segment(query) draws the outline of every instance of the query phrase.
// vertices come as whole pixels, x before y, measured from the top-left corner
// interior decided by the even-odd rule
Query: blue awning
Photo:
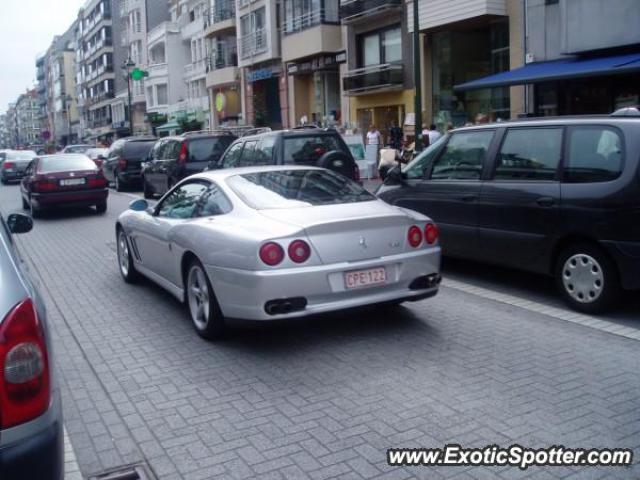
[[[592,58],[574,58],[552,61],[531,63],[516,69],[485,77],[455,86],[453,90],[460,91],[515,85],[528,84],[550,81],[606,75],[613,75],[640,71],[640,53],[615,56]]]

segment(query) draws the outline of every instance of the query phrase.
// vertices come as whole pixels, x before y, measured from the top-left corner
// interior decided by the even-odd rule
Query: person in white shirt
[[[428,135],[429,141],[429,145],[433,145],[436,141],[442,137],[442,135],[437,129],[435,124],[431,124],[429,128]]]
[[[376,129],[375,125],[370,125],[369,130],[367,134],[367,145],[377,145],[379,149],[382,142],[381,140],[381,136],[380,132]]]

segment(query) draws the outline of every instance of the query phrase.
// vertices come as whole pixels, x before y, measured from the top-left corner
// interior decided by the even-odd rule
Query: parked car
[[[76,145],[69,145],[64,148],[60,153],[68,153],[83,154],[87,152],[87,150],[91,149],[95,147],[94,145],[84,144],[80,144]]]
[[[5,218],[0,214],[0,319],[0,381],[0,477],[4,480],[38,479],[47,480],[62,480],[64,475],[63,422],[60,391],[54,371],[54,362],[51,337],[48,326],[46,311],[42,298],[31,281],[17,249],[13,235],[28,232],[34,223],[27,215],[14,213]]]
[[[38,215],[42,209],[63,206],[95,206],[98,213],[103,213],[107,210],[108,186],[107,181],[102,172],[88,156],[81,154],[57,154],[37,158],[31,162],[26,171],[25,176],[21,183],[21,192],[23,208],[32,210],[33,215]]]
[[[209,164],[217,164],[225,151],[237,137],[229,132],[212,132],[208,133],[188,134],[183,136],[163,138],[157,141],[150,153],[149,160],[143,170],[143,189],[145,198],[150,198],[156,195],[161,195],[165,193],[181,180],[193,174],[202,172]]]
[[[427,149],[402,171],[395,169],[376,194],[386,202],[429,214],[441,226],[444,255],[487,262],[555,276],[556,282],[565,299],[573,308],[585,312],[600,312],[614,301],[621,289],[640,289],[640,172],[640,118],[603,116],[592,118],[560,118],[517,121],[459,129]]]
[[[136,137],[129,137],[117,140],[110,147],[107,154],[107,158],[103,163],[102,168],[105,176],[110,183],[114,184],[116,190],[121,191],[128,187],[135,185],[140,185],[142,181],[141,173],[142,169],[142,163],[148,159],[149,153],[153,147],[157,139],[149,136],[138,136]]]
[[[6,151],[4,160],[0,165],[0,182],[3,184],[7,184],[12,181],[18,181],[24,176],[26,169],[29,164],[36,156],[35,152],[28,150],[20,150],[18,151]]]
[[[224,331],[225,317],[258,320],[297,317],[372,304],[418,300],[435,295],[438,291],[440,258],[437,227],[424,215],[385,204],[356,183],[330,170],[296,166],[272,166],[220,170],[193,175],[179,183],[153,208],[143,199],[132,202],[129,210],[120,215],[116,227],[119,269],[125,281],[132,282],[141,274],[156,282],[186,304],[196,331],[205,338],[215,338]]]
[[[102,167],[104,160],[106,160],[108,153],[108,148],[91,148],[84,153],[95,162],[98,167]]]
[[[277,131],[245,136],[238,139],[227,150],[218,164],[209,165],[209,169],[222,168],[232,168],[263,165],[294,165],[315,166],[332,170],[341,174],[352,180],[359,181],[360,177],[359,169],[349,148],[335,129],[304,128]]]

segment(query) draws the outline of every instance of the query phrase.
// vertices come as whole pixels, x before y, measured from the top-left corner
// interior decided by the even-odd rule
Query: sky
[[[86,0],[2,0],[2,13],[0,17],[0,113],[4,113],[7,109],[9,103],[15,101],[20,94],[35,84],[36,78],[35,60],[37,55],[46,51],[50,45],[54,36],[64,33],[77,17],[78,10],[82,7]]]

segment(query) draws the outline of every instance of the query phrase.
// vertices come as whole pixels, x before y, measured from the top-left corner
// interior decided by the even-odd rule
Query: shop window
[[[580,183],[601,182],[613,180],[620,176],[623,164],[622,147],[622,141],[619,134],[614,129],[597,126],[582,126],[571,129],[569,144],[569,153],[564,175],[564,181],[568,183]]]
[[[562,128],[532,128],[530,129],[509,129],[503,142],[498,158],[494,179],[499,180],[554,180],[560,160],[562,147]]]
[[[364,67],[389,63],[393,63],[402,61],[402,51],[401,30],[399,25],[386,29],[365,34],[358,37],[358,47],[360,51],[360,66]]]

